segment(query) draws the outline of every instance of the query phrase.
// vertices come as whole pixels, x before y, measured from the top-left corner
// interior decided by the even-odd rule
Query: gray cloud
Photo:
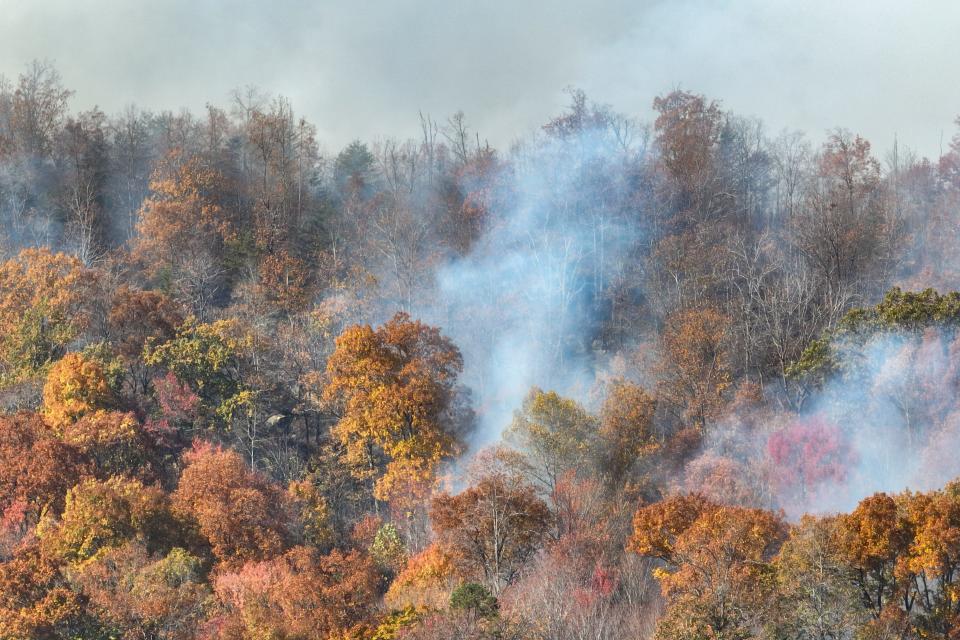
[[[300,111],[317,124],[326,147],[333,151],[351,139],[415,134],[419,109],[441,118],[461,108],[481,133],[500,146],[541,123],[565,104],[564,86],[574,85],[621,111],[649,118],[652,97],[676,87],[704,92],[740,114],[761,117],[771,130],[804,129],[817,140],[825,130],[840,125],[868,136],[880,150],[889,148],[895,133],[908,145],[929,156],[938,154],[941,132],[948,141],[960,106],[960,85],[956,81],[956,60],[960,59],[960,4],[947,0],[908,3],[884,0],[782,2],[774,0],[645,2],[641,0],[607,0],[602,2],[544,1],[357,0],[233,2],[98,0],[0,0],[0,73],[12,79],[33,58],[52,58],[75,94],[74,107],[98,105],[111,113],[132,102],[153,109],[201,108],[206,102],[226,103],[231,88],[251,84],[289,96]]]

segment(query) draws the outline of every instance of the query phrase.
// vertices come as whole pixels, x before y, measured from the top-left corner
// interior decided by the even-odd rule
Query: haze
[[[41,0],[29,2],[0,0],[0,73],[12,79],[34,58],[54,61],[68,87],[75,89],[74,110],[98,105],[111,114],[132,103],[152,109],[201,109],[206,102],[224,104],[233,88],[250,85],[290,97],[298,111],[317,124],[323,145],[333,153],[352,139],[416,134],[419,110],[441,119],[461,108],[478,131],[499,147],[535,128],[566,103],[565,86],[582,87],[591,98],[649,120],[651,98],[677,87],[705,93],[739,114],[760,117],[771,131],[800,129],[816,138],[832,127],[846,127],[869,138],[881,154],[897,139],[922,154],[936,158],[950,137],[960,101],[955,65],[960,53],[960,4],[944,1],[917,3],[891,2],[644,2],[617,0],[602,2],[452,2],[433,0],[343,2],[231,2],[201,3],[183,0],[157,2]]]

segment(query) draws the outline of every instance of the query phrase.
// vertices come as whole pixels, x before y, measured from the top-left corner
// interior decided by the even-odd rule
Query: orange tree
[[[232,213],[220,205],[226,182],[221,174],[196,157],[185,157],[175,148],[160,162],[150,183],[151,196],[144,201],[139,212],[138,236],[132,254],[158,282],[170,287],[179,299],[189,304],[199,315],[204,316],[221,283],[226,267],[225,248],[238,241],[237,223]]]
[[[448,551],[463,575],[482,579],[496,596],[515,579],[527,561],[541,546],[548,533],[552,518],[547,505],[538,497],[534,488],[516,475],[508,473],[492,473],[482,477],[472,486],[457,495],[442,494],[434,499],[430,515],[436,533],[441,543]]]
[[[219,561],[234,566],[248,560],[257,560],[274,557],[284,550],[288,535],[285,494],[275,485],[249,468],[239,453],[205,444],[198,444],[184,455],[185,467],[181,475],[179,485],[172,496],[172,505],[176,514],[196,527],[199,533],[208,543],[214,557]]]
[[[677,312],[667,319],[667,325],[662,336],[663,361],[660,368],[661,378],[658,394],[679,418],[687,422],[689,426],[702,430],[713,420],[718,417],[727,401],[733,373],[728,341],[730,319],[711,307]]]
[[[335,550],[326,556],[306,547],[296,547],[274,559],[247,563],[235,571],[218,574],[214,582],[214,589],[224,613],[224,634],[219,637],[300,639],[354,637],[346,632],[360,629],[364,624],[372,621],[377,595],[378,574],[370,558],[356,551],[345,553]]]
[[[126,371],[125,376],[130,391],[135,394],[146,393],[149,383],[150,367],[143,362],[142,358],[145,345],[150,344],[156,345],[173,338],[185,318],[179,305],[163,293],[134,289],[124,285],[114,294],[107,319],[111,340]]]
[[[899,620],[901,625],[909,625],[919,637],[953,637],[960,625],[960,487],[953,482],[943,490],[917,494],[908,493],[892,496],[881,493],[865,498],[851,513],[839,516],[836,543],[847,567],[850,580],[858,588],[863,608],[872,615],[871,629],[879,629],[889,625],[889,620]]]
[[[24,504],[28,517],[35,519],[45,510],[57,515],[62,510],[66,493],[81,477],[90,471],[89,464],[77,449],[53,437],[38,415],[25,413],[0,417],[0,510],[5,511],[18,502]]]
[[[52,558],[41,552],[40,547],[35,541],[18,549],[15,556],[9,561],[0,563],[0,639],[9,640],[24,638],[63,638],[98,637],[96,624],[86,613],[82,595],[72,589],[60,565]]]
[[[108,551],[71,575],[71,581],[82,593],[88,612],[124,638],[154,638],[166,640],[188,640],[196,637],[197,626],[204,618],[210,599],[209,587],[204,583],[201,561],[180,548],[173,548],[167,554],[150,555],[140,543],[132,542]]]
[[[322,397],[340,415],[332,433],[346,448],[347,458],[373,485],[374,497],[388,501],[413,480],[430,480],[440,462],[458,451],[458,435],[469,415],[458,395],[457,378],[462,369],[462,357],[456,346],[436,329],[399,313],[391,320],[374,331],[369,325],[348,327],[336,340],[336,347],[327,364],[327,381]]]
[[[452,591],[457,583],[453,560],[443,546],[437,543],[433,543],[418,554],[412,556],[391,583],[385,597],[386,604],[394,609],[400,610],[410,607],[421,609],[442,609],[448,602]]]
[[[664,563],[655,573],[667,602],[667,608],[657,627],[657,637],[664,639],[691,639],[698,638],[738,639],[756,636],[768,621],[776,603],[776,579],[772,561],[787,533],[787,527],[777,514],[765,510],[717,505],[699,496],[677,496],[639,509],[634,520],[634,532],[628,544],[633,551],[660,560]]]
[[[906,597],[907,591],[903,582],[904,574],[897,570],[907,556],[912,536],[909,523],[896,497],[879,493],[864,499],[851,513],[839,516],[836,543],[867,608],[875,617],[879,617],[885,608],[897,605],[902,597]]]

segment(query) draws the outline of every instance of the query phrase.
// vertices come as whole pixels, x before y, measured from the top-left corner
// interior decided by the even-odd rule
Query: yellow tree
[[[3,329],[0,339],[0,385],[18,382],[42,372],[47,365],[62,356],[68,345],[82,333],[89,321],[89,304],[91,297],[92,273],[75,258],[61,253],[54,254],[47,249],[25,249],[16,256],[0,265],[0,325]]]
[[[221,427],[232,431],[242,441],[250,456],[251,464],[256,460],[257,428],[259,421],[257,414],[256,395],[250,383],[256,368],[255,336],[245,324],[232,318],[202,324],[191,316],[182,324],[174,338],[158,344],[148,339],[142,360],[149,366],[165,367],[181,383],[199,398],[198,414],[208,427]]]
[[[43,392],[43,404],[41,412],[48,425],[58,434],[62,435],[66,427],[88,413],[108,407],[112,399],[112,393],[105,372],[98,362],[79,353],[74,352],[68,354],[54,364],[48,373]]]
[[[653,430],[653,421],[657,401],[639,385],[625,380],[616,380],[610,385],[600,413],[599,446],[600,468],[607,477],[612,486],[619,486],[629,478],[630,471],[643,456],[659,448]]]
[[[337,339],[335,350],[326,364],[328,380],[322,397],[341,416],[332,433],[345,445],[348,459],[367,478],[375,481],[373,491],[376,498],[389,501],[396,493],[408,490],[411,480],[430,481],[440,461],[458,451],[458,435],[470,414],[460,401],[456,380],[462,369],[462,357],[456,346],[436,329],[399,313],[391,320],[374,331],[369,325],[348,327]]]
[[[553,391],[545,392],[535,386],[526,397],[520,410],[516,412],[512,423],[506,434],[508,441],[516,443],[526,456],[529,466],[527,470],[532,479],[548,494],[553,494],[561,477],[567,473],[582,469],[589,455],[597,429],[596,420],[575,401],[563,397]]]
[[[92,479],[83,480],[67,492],[64,512],[57,522],[43,521],[37,529],[44,552],[54,557],[79,565],[86,563],[131,540],[137,540],[152,550],[159,548],[175,537],[176,526],[172,518],[167,495],[158,487],[146,486],[137,480],[115,476],[103,481]]]

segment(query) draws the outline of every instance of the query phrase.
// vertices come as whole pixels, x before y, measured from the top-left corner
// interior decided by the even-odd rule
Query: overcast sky
[[[841,126],[867,136],[882,153],[895,137],[923,154],[936,156],[954,133],[954,119],[960,111],[960,3],[955,0],[794,1],[758,0],[727,1],[563,0],[542,1],[456,0],[287,0],[218,2],[197,0],[0,0],[0,73],[12,79],[34,58],[54,61],[68,87],[77,91],[72,104],[77,110],[96,105],[113,113],[132,103],[153,109],[201,109],[205,103],[226,104],[232,88],[251,84],[292,98],[295,109],[317,125],[324,148],[333,152],[352,139],[415,135],[419,110],[441,119],[461,108],[474,128],[500,146],[543,123],[566,103],[565,86],[582,87],[592,99],[648,120],[653,97],[677,87],[705,93],[739,114],[761,117],[770,131],[800,128],[819,141],[827,129]]]

